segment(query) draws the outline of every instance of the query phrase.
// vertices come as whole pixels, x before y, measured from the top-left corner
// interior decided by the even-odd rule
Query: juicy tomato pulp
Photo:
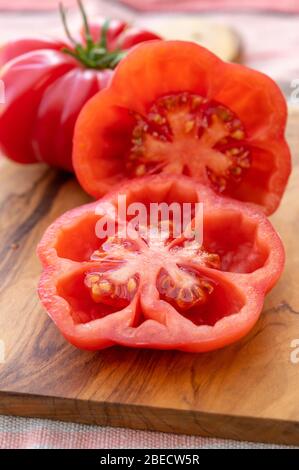
[[[150,264],[152,278],[156,280],[157,289],[163,299],[171,303],[179,310],[186,311],[195,306],[203,305],[214,290],[214,283],[187,267],[188,261],[193,256],[201,265],[215,268],[220,267],[220,260],[218,254],[211,254],[204,250],[197,242],[184,239],[171,238],[168,221],[164,221],[157,227],[150,226],[138,231],[140,237],[138,242],[133,243],[129,240],[116,237],[108,238],[91,256],[91,260],[100,262],[102,266],[105,265],[105,272],[92,271],[85,276],[85,285],[89,288],[93,300],[98,303],[105,303],[123,308],[132,300],[138,288],[139,280],[139,272],[145,272]]]
[[[134,347],[149,347],[165,349],[179,349],[191,351],[206,351],[229,344],[246,334],[257,320],[262,308],[264,296],[277,280],[282,270],[284,257],[281,241],[264,215],[259,211],[254,211],[251,206],[218,196],[211,190],[184,176],[166,176],[159,175],[132,180],[101,200],[73,210],[61,217],[48,229],[39,246],[38,252],[44,268],[39,287],[40,298],[47,310],[66,338],[78,347],[89,349],[98,349],[118,343]],[[152,204],[167,203],[169,208],[175,202],[182,212],[185,203],[203,203],[203,241],[191,236],[194,231],[194,217],[188,225],[190,232],[176,233],[175,219],[172,214],[167,217],[161,215],[156,225],[148,216],[145,223],[133,225],[132,213],[123,220],[115,216],[116,232],[102,237],[97,236],[97,225],[105,226],[107,221],[101,209],[108,203],[117,209],[119,194],[125,195],[128,204],[143,203],[148,210]]]
[[[190,175],[202,181],[208,180],[218,192],[223,192],[231,186],[241,182],[243,174],[250,166],[250,148],[246,141],[246,136],[243,124],[233,112],[221,104],[191,93],[182,93],[161,98],[153,105],[145,118],[139,115],[135,116],[137,123],[132,132],[132,146],[127,157],[126,169],[129,177],[140,176],[164,172]]]

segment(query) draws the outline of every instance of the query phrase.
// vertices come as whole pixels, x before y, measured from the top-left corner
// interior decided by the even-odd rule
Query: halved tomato
[[[43,272],[39,286],[39,296],[48,313],[63,334],[71,343],[80,348],[94,350],[118,344],[134,347],[172,349],[201,352],[223,347],[241,338],[253,327],[261,312],[265,295],[279,278],[284,265],[284,252],[280,239],[262,211],[254,210],[252,205],[217,196],[212,190],[184,176],[167,176],[160,175],[136,179],[121,186],[101,200],[75,209],[63,215],[49,227],[38,247],[38,254],[43,265]],[[174,218],[162,211],[155,225],[148,216],[154,208],[163,204],[183,211],[186,203],[194,204],[203,202],[203,240],[195,238],[196,212],[191,212],[189,231],[176,234],[174,230]],[[143,223],[133,223],[137,203],[147,209]],[[115,224],[116,231],[107,235],[99,229],[108,226],[110,222]],[[120,216],[121,196],[126,197],[127,210],[124,217]]]
[[[99,198],[117,182],[149,174],[166,174],[187,175],[212,188],[216,193],[243,201],[250,201],[262,207],[269,215],[277,208],[285,188],[290,171],[290,153],[284,137],[287,113],[285,99],[276,84],[267,76],[240,65],[225,63],[197,44],[179,41],[152,41],[137,47],[119,64],[109,87],[92,98],[83,108],[76,125],[74,140],[73,163],[78,179],[87,192]]]

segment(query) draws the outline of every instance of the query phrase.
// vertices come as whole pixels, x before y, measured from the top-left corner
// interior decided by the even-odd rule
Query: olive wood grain
[[[36,287],[41,267],[35,255],[36,245],[46,227],[61,213],[89,200],[73,178],[42,166],[22,166],[0,159],[0,336],[4,362],[0,364],[0,413],[14,415],[39,417],[150,430],[299,445],[299,364],[291,363],[292,341],[299,338],[299,251],[298,247],[299,217],[299,113],[292,111],[289,118],[288,137],[293,152],[294,168],[282,205],[272,219],[286,246],[287,260],[285,271],[279,283],[267,297],[262,316],[253,331],[240,342],[222,350],[206,354],[192,354],[170,351],[133,350],[117,347],[94,353],[80,351],[67,344],[41,307],[36,294]]]

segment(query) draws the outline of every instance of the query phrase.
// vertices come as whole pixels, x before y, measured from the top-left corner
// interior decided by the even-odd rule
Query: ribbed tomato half
[[[216,195],[214,191],[201,184],[195,184],[190,177],[157,175],[135,179],[119,187],[98,201],[72,210],[63,215],[48,228],[38,248],[38,254],[43,265],[43,271],[39,286],[39,295],[45,308],[62,333],[71,343],[80,348],[94,350],[118,344],[134,347],[169,349],[200,352],[216,349],[234,342],[247,334],[259,318],[265,296],[280,276],[284,263],[284,251],[279,237],[263,213],[250,205]],[[124,235],[122,230],[132,224],[132,212],[122,219],[118,214],[120,195],[125,196],[128,204],[141,203],[148,209],[154,204],[176,204],[182,210],[185,203],[203,203],[203,237],[200,242],[183,234],[175,237],[171,217],[160,217],[157,226],[147,217],[143,226],[139,225]],[[118,229],[113,235],[99,236],[98,227],[107,223],[113,219]],[[107,207],[114,208],[114,212],[107,211]],[[192,228],[194,219],[191,212]]]
[[[284,137],[287,112],[286,103],[277,85],[269,77],[241,65],[225,63],[205,49],[194,43],[179,41],[151,41],[135,48],[118,66],[109,87],[92,98],[83,108],[76,125],[74,140],[73,163],[79,182],[93,197],[100,197],[117,182],[150,174],[171,174],[192,176],[195,180],[212,188],[216,193],[243,201],[250,201],[262,207],[269,215],[277,208],[285,188],[290,171],[290,153]]]

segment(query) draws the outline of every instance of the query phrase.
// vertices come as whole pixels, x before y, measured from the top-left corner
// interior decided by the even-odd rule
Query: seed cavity
[[[129,280],[127,284],[127,287],[128,291],[130,294],[136,291],[137,288],[137,284],[134,278],[133,278],[129,279]]]
[[[146,171],[146,167],[145,164],[141,164],[136,167],[136,171],[135,172],[136,176],[141,176],[145,175]]]
[[[157,287],[162,299],[176,306],[181,310],[185,311],[197,306],[205,304],[208,300],[209,296],[214,292],[214,282],[195,275],[180,269],[180,273],[185,281],[185,285],[181,286],[181,283],[176,284],[175,280],[169,274],[166,269],[162,269],[157,280]]]
[[[90,261],[94,263],[94,269],[88,271],[84,277],[84,283],[92,300],[97,304],[102,304],[122,309],[129,305],[135,296],[142,294],[145,283],[150,282],[154,279],[161,299],[169,303],[182,312],[204,304],[209,301],[209,296],[213,294],[215,283],[198,272],[203,267],[217,270],[221,268],[220,254],[211,252],[197,241],[181,237],[176,242],[173,231],[173,221],[164,218],[156,225],[135,226],[139,240],[125,239],[117,235],[106,238],[99,248],[92,253]],[[150,274],[151,281],[147,279]],[[150,269],[153,264],[153,271]]]
[[[244,139],[245,135],[244,131],[240,130],[242,129],[238,129],[236,130],[231,134],[232,138],[237,139],[235,140],[240,140]]]
[[[194,120],[190,120],[185,123],[185,132],[188,133],[192,131],[194,129],[195,125],[195,121]]]
[[[132,132],[131,146],[126,157],[125,167],[129,177],[141,177],[145,175],[171,171],[175,168],[181,168],[181,173],[187,164],[191,176],[203,175],[205,172],[208,183],[219,193],[228,192],[245,177],[247,171],[251,165],[251,154],[250,149],[246,142],[246,133],[243,125],[239,118],[229,109],[216,101],[210,100],[199,95],[184,92],[159,98],[151,107],[146,116],[133,113],[136,123]],[[210,149],[211,153],[212,164],[207,160]],[[226,157],[226,164],[224,164],[220,154]],[[179,162],[177,166],[171,165],[175,159]],[[219,156],[219,166],[217,160],[217,152]]]
[[[90,294],[94,302],[99,303],[105,303],[109,305],[116,301],[121,305],[121,304],[125,305],[132,300],[137,290],[138,286],[137,280],[135,278],[131,278],[126,282],[122,284],[117,283],[105,276],[109,276],[109,273],[102,273],[98,274],[92,273],[88,273],[85,277],[85,283],[86,287],[90,290]]]

